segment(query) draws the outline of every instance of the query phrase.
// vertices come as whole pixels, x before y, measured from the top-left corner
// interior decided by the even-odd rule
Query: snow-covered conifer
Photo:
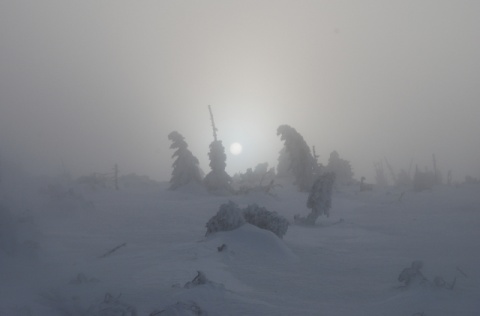
[[[226,166],[226,158],[225,149],[221,140],[215,140],[210,145],[210,151],[208,155],[210,160],[211,171],[205,176],[204,183],[208,190],[211,191],[225,190],[230,192],[232,191],[231,182],[232,184],[232,179],[225,170]]]
[[[335,173],[336,183],[343,185],[347,184],[351,184],[353,181],[353,174],[352,168],[349,161],[342,159],[339,155],[337,151],[333,151],[330,155],[328,163],[326,167],[327,172],[331,172]]]
[[[172,176],[170,182],[170,189],[176,189],[191,182],[201,183],[202,178],[200,169],[198,165],[199,163],[198,159],[194,156],[188,148],[188,145],[181,134],[176,131],[172,131],[168,136],[168,139],[172,141],[170,148],[176,149],[171,158],[177,157],[173,164]]]
[[[295,183],[301,191],[308,191],[313,182],[313,175],[317,165],[315,158],[312,156],[310,148],[305,141],[301,134],[298,133],[295,129],[288,125],[280,125],[277,130],[277,135],[280,135],[282,140],[284,141],[284,146],[285,150],[284,154],[288,154],[289,162],[289,168],[295,177]],[[279,162],[284,163],[287,156],[283,156],[281,161],[279,157]]]
[[[207,175],[204,180],[205,185],[209,191],[225,191],[232,192],[233,188],[231,187],[232,179],[225,170],[226,166],[226,158],[225,149],[222,143],[222,141],[217,139],[217,128],[216,128],[211,107],[209,106],[210,117],[212,125],[214,140],[210,145],[210,150],[208,155],[210,160],[210,164],[211,170]]]

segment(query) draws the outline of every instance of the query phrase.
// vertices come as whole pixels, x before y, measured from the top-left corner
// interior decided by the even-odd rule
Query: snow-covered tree
[[[222,141],[217,139],[217,128],[216,128],[211,108],[209,105],[209,109],[213,132],[214,140],[210,145],[210,150],[208,155],[210,160],[210,164],[211,170],[206,176],[204,180],[205,185],[209,191],[225,191],[232,192],[233,188],[231,187],[232,179],[225,170],[226,166],[226,158],[225,149],[222,143]]]
[[[295,183],[298,187],[300,191],[308,191],[313,182],[313,175],[317,167],[317,163],[311,152],[310,148],[305,141],[301,134],[298,133],[295,128],[288,125],[280,125],[277,130],[277,135],[280,135],[282,140],[284,141],[284,151],[283,156],[279,157],[279,162],[284,163],[288,156],[289,161],[289,165],[288,169],[292,172],[295,178]]]
[[[206,176],[204,180],[205,185],[209,191],[216,191],[221,190],[232,191],[231,182],[232,184],[232,179],[225,170],[226,166],[226,158],[225,149],[221,140],[215,140],[210,145],[210,151],[208,155],[210,160],[210,164],[211,170]]]
[[[327,172],[335,172],[335,178],[337,183],[342,185],[349,184],[353,182],[353,174],[352,168],[349,161],[342,159],[339,155],[337,151],[333,151],[330,155],[328,163],[326,167]]]
[[[181,134],[176,131],[172,131],[168,136],[168,139],[172,141],[170,148],[172,149],[176,149],[171,158],[176,158],[173,164],[172,176],[170,180],[170,189],[174,190],[191,182],[201,183],[202,179],[201,172],[198,159],[194,156],[188,148],[188,145]]]
[[[331,201],[332,197],[332,190],[335,179],[335,174],[331,172],[328,172],[317,178],[311,189],[307,202],[307,207],[311,209],[311,213],[306,217],[295,216],[295,221],[301,223],[310,225],[314,225],[318,217],[322,215],[329,217],[330,213],[329,213],[332,203]]]

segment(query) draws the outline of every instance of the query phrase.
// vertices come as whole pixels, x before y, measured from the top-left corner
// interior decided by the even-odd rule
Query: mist
[[[480,4],[470,1],[345,1],[241,1],[163,2],[91,1],[71,2],[47,1],[1,1],[0,9],[0,156],[37,173],[58,174],[65,169],[77,176],[94,172],[109,172],[117,163],[122,173],[146,174],[155,179],[169,180],[172,161],[167,136],[174,129],[182,134],[204,170],[208,171],[208,146],[213,139],[207,106],[212,105],[219,136],[226,148],[233,142],[242,143],[243,153],[235,156],[228,153],[227,172],[234,174],[264,161],[275,167],[282,143],[276,133],[278,125],[288,124],[296,128],[310,146],[315,146],[320,162],[326,163],[330,152],[336,150],[352,164],[355,177],[373,178],[373,162],[387,157],[397,171],[410,165],[431,166],[432,153],[436,155],[439,168],[445,173],[451,169],[455,180],[460,181],[467,175],[479,176],[480,147],[478,143],[480,108],[480,49],[478,38]]]

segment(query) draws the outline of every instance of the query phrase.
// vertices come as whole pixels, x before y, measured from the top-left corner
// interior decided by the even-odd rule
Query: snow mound
[[[234,230],[218,232],[208,237],[208,242],[211,243],[216,247],[225,244],[228,250],[227,253],[236,259],[244,261],[261,262],[295,262],[298,258],[285,243],[284,241],[278,238],[275,234],[270,231],[256,227],[256,226],[247,223]]]

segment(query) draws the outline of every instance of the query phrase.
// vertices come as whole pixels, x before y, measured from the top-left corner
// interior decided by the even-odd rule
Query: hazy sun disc
[[[242,151],[242,145],[240,143],[236,142],[230,145],[230,152],[234,155],[239,155]]]

